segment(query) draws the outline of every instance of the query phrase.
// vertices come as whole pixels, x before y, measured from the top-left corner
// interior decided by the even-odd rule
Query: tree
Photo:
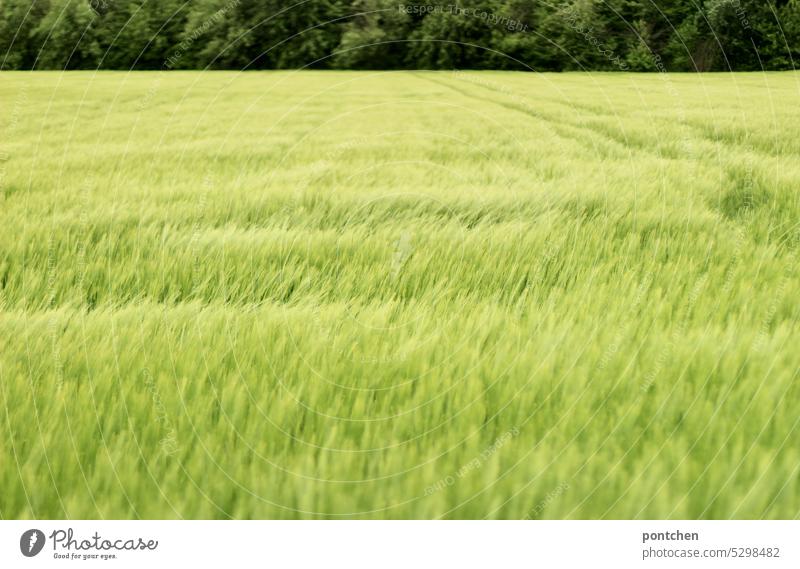
[[[154,69],[251,68],[261,69],[315,67],[366,69],[426,68],[437,69],[472,68],[558,70],[586,69],[651,71],[665,69],[672,71],[791,69],[800,55],[800,0],[531,0],[469,0],[465,3],[404,4],[395,0],[149,0],[0,0],[0,55],[3,69],[62,68]]]
[[[492,67],[490,62],[494,60],[490,53],[492,33],[487,20],[482,14],[491,14],[491,3],[479,2],[467,8],[442,6],[424,16],[417,29],[410,34],[411,44],[408,51],[408,66],[432,69],[479,69]]]
[[[0,69],[30,69],[37,59],[40,46],[35,31],[46,14],[49,8],[49,2],[25,0],[3,0],[0,4]]]
[[[353,15],[345,25],[334,63],[338,67],[356,69],[400,68],[404,66],[407,58],[408,44],[404,41],[411,31],[411,17],[403,10],[399,9],[396,0],[355,0],[350,11]]]
[[[49,10],[39,22],[33,33],[41,49],[36,67],[42,69],[83,69],[97,67],[100,50],[93,26],[96,14],[85,0],[51,0]]]

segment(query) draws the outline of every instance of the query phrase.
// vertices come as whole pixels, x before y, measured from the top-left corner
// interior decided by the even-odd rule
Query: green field
[[[800,213],[800,74],[551,74],[485,72],[15,73],[0,74],[0,517],[7,518],[792,518],[800,514],[798,217]]]

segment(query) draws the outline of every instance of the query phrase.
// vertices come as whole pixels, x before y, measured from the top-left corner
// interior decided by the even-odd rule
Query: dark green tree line
[[[792,69],[800,53],[800,0],[471,0],[464,4],[413,3],[383,0],[0,0],[0,69],[230,69],[331,68],[354,69],[488,69],[680,71],[769,70]]]

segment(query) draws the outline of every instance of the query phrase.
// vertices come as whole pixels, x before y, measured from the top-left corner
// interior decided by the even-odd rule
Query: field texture
[[[4,518],[796,518],[800,512],[798,217],[800,213],[800,76],[793,74],[666,75],[433,72],[102,73],[0,73],[0,515]]]

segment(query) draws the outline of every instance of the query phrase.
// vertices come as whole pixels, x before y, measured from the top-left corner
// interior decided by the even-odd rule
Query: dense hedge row
[[[411,68],[460,69],[477,68],[556,70],[585,69],[612,70],[718,70],[791,69],[800,52],[800,0],[477,0],[464,4],[414,4],[385,0],[0,0],[0,54],[3,69],[107,68],[111,69],[294,68],[308,66],[317,68],[390,69]]]

